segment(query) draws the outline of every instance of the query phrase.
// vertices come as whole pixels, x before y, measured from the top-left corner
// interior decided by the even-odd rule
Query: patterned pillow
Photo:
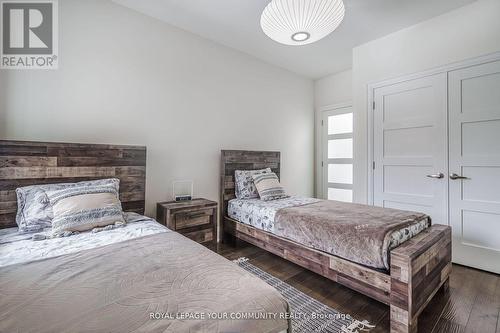
[[[285,198],[289,197],[285,192],[282,186],[280,185],[279,180],[276,174],[271,172],[272,173],[266,173],[254,175],[252,177],[256,188],[261,199],[265,201]]]
[[[58,236],[63,234],[89,230],[110,225],[122,225],[126,222],[123,217],[123,213],[119,199],[118,192],[114,186],[110,185],[100,185],[90,186],[86,185],[70,187],[69,188],[47,192],[47,196],[53,211],[52,230],[53,236]]]
[[[119,180],[114,178],[112,179],[106,179],[91,181],[86,181],[75,183],[65,183],[27,186],[16,189],[18,207],[16,217],[16,222],[21,233],[36,232],[43,230],[45,228],[50,228],[53,216],[52,209],[46,194],[46,191],[53,191],[76,186],[85,185],[89,186],[98,185],[111,185],[115,187],[118,192],[119,188]]]
[[[258,198],[259,196],[254,184],[252,177],[254,175],[265,173],[270,173],[273,171],[269,168],[264,169],[254,170],[235,170],[235,194],[238,199],[245,199]]]

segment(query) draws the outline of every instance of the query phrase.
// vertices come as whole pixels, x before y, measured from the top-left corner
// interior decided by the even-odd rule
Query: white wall
[[[342,72],[336,73],[317,80],[314,83],[315,124],[315,131],[316,135],[315,144],[315,192],[317,197],[321,197],[322,181],[322,171],[321,164],[319,163],[322,152],[321,129],[321,116],[322,108],[332,105],[349,102],[352,100],[352,70],[348,70]]]
[[[312,81],[264,63],[242,53],[237,52],[107,1],[59,0],[60,59],[58,71],[0,71],[0,138],[9,139],[146,145],[148,149],[147,170],[147,215],[155,215],[155,202],[170,198],[172,180],[179,179],[194,179],[196,195],[218,200],[220,149],[280,150],[282,154],[282,182],[290,193],[309,196],[313,194],[314,118]]]
[[[469,5],[357,47],[353,51],[353,89],[354,117],[354,157],[355,161],[354,172],[354,201],[363,203],[367,201],[368,148],[367,143],[367,84],[390,78],[434,68],[455,62],[495,52],[500,51],[500,0],[480,0]]]
[[[318,109],[325,106],[351,101],[352,97],[352,70],[347,70],[342,72],[336,73],[317,80],[314,83],[314,98],[315,108]]]

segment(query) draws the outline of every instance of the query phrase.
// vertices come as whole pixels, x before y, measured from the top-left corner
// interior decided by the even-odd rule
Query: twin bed
[[[266,250],[390,306],[391,333],[417,332],[418,316],[441,287],[448,288],[451,265],[451,228],[443,225],[431,225],[429,218],[422,214],[362,205],[298,198],[286,198],[267,203],[254,199],[240,200],[235,197],[235,171],[269,168],[279,176],[280,172],[280,152],[224,150],[221,153],[220,198],[223,220],[223,229],[226,239],[240,239]]]
[[[0,322],[0,331],[47,332],[99,331],[114,332],[144,331],[181,332],[286,332],[291,325],[286,316],[290,311],[287,302],[275,289],[217,254],[144,216],[146,147],[126,146],[0,141]],[[451,266],[451,239],[449,227],[430,224],[428,217],[422,214],[306,198],[284,198],[267,202],[257,199],[237,200],[234,196],[234,175],[236,170],[252,170],[270,167],[279,177],[280,169],[280,152],[222,151],[221,172],[221,199],[224,234],[249,242],[391,306],[391,332],[415,332],[419,314],[441,286],[447,285]],[[18,233],[16,226],[16,188],[31,185],[78,182],[112,177],[120,180],[119,196],[124,212],[126,224],[122,227],[95,233],[87,232],[60,238],[51,238],[47,229],[35,237],[30,233]],[[278,313],[277,319],[263,320],[226,320],[225,316],[233,313],[257,313]]]

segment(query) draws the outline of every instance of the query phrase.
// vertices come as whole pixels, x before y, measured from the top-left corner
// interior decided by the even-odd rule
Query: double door
[[[422,212],[430,215],[434,223],[451,225],[453,236],[453,262],[500,273],[500,61],[484,64],[385,86],[374,90],[373,139],[373,193],[374,205]]]

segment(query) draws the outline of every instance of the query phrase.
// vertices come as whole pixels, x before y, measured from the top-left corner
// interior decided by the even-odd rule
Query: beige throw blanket
[[[139,238],[49,259],[0,267],[0,332],[120,332],[279,332],[288,329],[288,321],[284,319],[255,320],[249,319],[232,320],[224,315],[251,313],[286,313],[289,309],[287,303],[276,290],[231,262],[200,245],[174,232],[169,232]],[[195,314],[205,314],[204,319],[181,317]],[[220,319],[209,319],[208,314],[217,315]]]
[[[389,269],[387,255],[389,245],[392,233],[411,226],[429,218],[424,214],[372,206],[334,201],[322,201],[311,204],[281,209],[275,214],[275,234],[312,248],[367,266],[379,269]]]

